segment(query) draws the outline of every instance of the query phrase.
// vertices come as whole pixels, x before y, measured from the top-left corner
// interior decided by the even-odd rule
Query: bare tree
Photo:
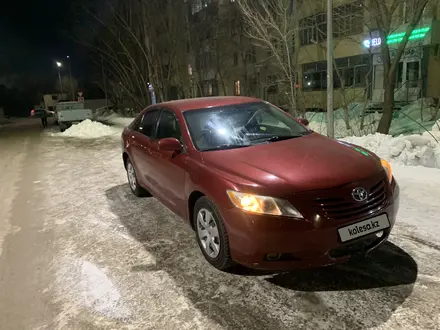
[[[55,90],[61,92],[61,90],[65,92],[70,90],[73,89],[74,93],[78,88],[78,82],[74,77],[70,78],[69,76],[62,76],[61,79],[61,86],[62,88],[60,90],[60,83],[58,79],[56,80],[55,85]]]
[[[373,20],[378,28],[380,37],[383,41],[380,46],[384,70],[383,87],[384,85],[384,95],[383,114],[377,129],[378,133],[388,134],[392,120],[394,104],[394,94],[396,83],[396,71],[401,58],[408,43],[409,38],[421,19],[424,10],[429,0],[392,0],[388,1],[378,0],[370,0],[370,12]],[[394,27],[392,18],[396,16],[397,10],[402,6],[406,6],[409,2],[412,6],[407,11],[408,22],[405,33],[397,49],[394,57],[391,57],[389,44],[386,41],[389,34],[393,31]]]
[[[279,88],[282,95],[287,98],[289,108],[296,116],[299,112],[298,103],[298,91],[296,87],[297,81],[297,57],[294,51],[295,41],[295,36],[297,31],[299,15],[298,11],[293,9],[293,0],[287,0],[257,1],[249,0],[237,0],[238,4],[247,27],[247,34],[249,38],[253,40],[256,45],[269,51],[271,55],[270,61],[274,69],[274,73],[278,75]]]
[[[177,90],[177,96],[184,97],[189,96],[189,84],[187,53],[187,42],[188,38],[185,21],[185,5],[182,1],[175,3],[170,0],[128,0],[116,3],[110,0],[105,0],[105,19],[95,12],[84,7],[85,11],[99,23],[97,28],[91,27],[92,33],[96,36],[92,42],[88,42],[87,46],[95,52],[99,61],[95,60],[98,67],[104,71],[109,84],[108,93],[115,93],[113,99],[120,100],[120,94],[136,108],[140,109],[146,106],[150,101],[149,84],[153,85],[159,102],[169,100],[171,87]]]

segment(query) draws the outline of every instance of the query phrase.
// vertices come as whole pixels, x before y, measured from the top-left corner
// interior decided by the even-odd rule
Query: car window
[[[128,126],[132,129],[136,131],[139,131],[139,127],[141,122],[143,118],[143,115],[142,115],[138,117]]]
[[[310,132],[291,117],[267,102],[251,102],[253,103],[237,104],[185,111],[183,114],[193,142],[196,148],[201,151],[205,151],[218,150],[251,146],[263,143],[271,143],[283,140],[302,137]]]
[[[255,118],[258,125],[262,125],[273,126],[288,128],[288,126],[282,122],[278,120],[276,116],[275,117],[272,113],[265,111],[261,111],[257,113]]]
[[[157,110],[150,110],[145,113],[139,126],[139,127],[138,131],[150,138],[154,135],[158,117],[159,111]]]
[[[170,112],[171,111],[163,110],[160,116],[156,138],[159,139],[172,137],[177,139],[182,142],[181,132],[180,125],[174,113]]]

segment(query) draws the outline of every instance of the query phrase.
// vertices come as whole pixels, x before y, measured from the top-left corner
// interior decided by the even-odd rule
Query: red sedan
[[[399,189],[389,164],[369,151],[357,146],[334,140],[313,132],[292,117],[271,104],[255,98],[237,97],[216,97],[181,100],[153,105],[144,110],[123,132],[123,159],[132,192],[137,196],[150,193],[188,223],[194,229],[200,249],[208,262],[218,269],[226,269],[237,263],[253,268],[277,270],[323,266],[348,261],[352,256],[365,255],[377,247],[387,239],[394,224],[399,203]]]

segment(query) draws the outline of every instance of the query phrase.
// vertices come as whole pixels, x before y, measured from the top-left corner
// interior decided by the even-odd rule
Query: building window
[[[234,52],[233,56],[233,60],[234,66],[238,66],[239,62],[239,57],[238,52]]]
[[[207,7],[212,1],[213,0],[193,0],[192,3],[191,9],[192,15],[193,15],[203,10],[203,8]]]
[[[327,30],[327,26],[326,13],[321,13],[305,18],[300,21],[300,39],[301,45],[308,45],[313,43],[320,42],[326,39]]]
[[[343,37],[362,33],[364,28],[364,15],[362,1],[355,1],[355,2],[333,8],[333,33],[335,37]],[[323,12],[305,18],[300,21],[300,45],[308,45],[326,40],[327,32],[327,13]]]
[[[334,37],[343,37],[363,33],[364,29],[364,9],[362,1],[355,1],[352,3],[339,6],[333,9],[333,31]]]
[[[196,55],[196,68],[197,70],[201,70],[210,68],[214,66],[215,60],[214,54],[210,51],[202,51]]]
[[[241,96],[241,84],[240,80],[236,80],[235,82],[234,80],[234,95],[237,96]]]
[[[203,95],[200,95],[200,90],[198,94],[198,96],[218,96],[218,84],[216,80],[214,79],[212,80],[206,80],[201,82],[200,85]]]
[[[277,94],[278,92],[278,80],[277,76],[273,75],[269,75],[267,79],[267,93],[270,94]]]
[[[245,57],[246,59],[246,63],[256,63],[256,51],[255,47],[252,46],[247,52]]]
[[[333,88],[339,88],[343,87],[346,88],[365,87],[366,83],[366,76],[369,72],[370,64],[370,55],[366,54],[356,56],[341,58],[335,60],[338,70],[336,71],[333,67]],[[327,87],[327,68],[326,61],[304,64],[302,68],[303,70],[303,90],[325,90]]]

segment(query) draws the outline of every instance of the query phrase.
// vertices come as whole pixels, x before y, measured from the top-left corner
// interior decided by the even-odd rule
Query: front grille
[[[319,208],[318,212],[326,217],[331,219],[342,220],[369,214],[378,210],[385,206],[387,201],[386,194],[386,181],[383,179],[369,188],[365,187],[369,193],[367,200],[363,202],[356,202],[351,195],[351,190],[344,193],[345,196],[327,197],[317,198],[315,201],[315,205]]]

